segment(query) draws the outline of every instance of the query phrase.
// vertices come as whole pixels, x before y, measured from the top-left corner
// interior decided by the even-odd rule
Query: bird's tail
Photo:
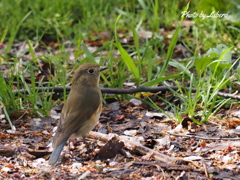
[[[62,151],[65,144],[66,144],[67,140],[64,140],[58,147],[54,149],[49,159],[49,165],[53,165],[57,162],[60,155]]]

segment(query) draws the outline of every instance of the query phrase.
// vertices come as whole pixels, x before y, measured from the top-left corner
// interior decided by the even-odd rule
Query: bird
[[[72,81],[72,87],[65,103],[58,123],[56,132],[53,138],[52,144],[53,150],[48,162],[50,166],[56,164],[63,149],[65,145],[69,138],[78,137],[85,137],[95,126],[98,122],[102,109],[102,96],[101,91],[99,87],[100,72],[108,68],[104,67],[101,68],[98,64],[94,63],[85,63],[80,66],[75,70]]]

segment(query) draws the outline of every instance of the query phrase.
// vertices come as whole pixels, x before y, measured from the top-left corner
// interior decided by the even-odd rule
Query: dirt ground
[[[24,118],[14,121],[15,131],[11,131],[7,122],[2,120],[0,134],[1,141],[0,154],[0,179],[105,179],[142,179],[147,180],[170,179],[194,180],[207,179],[240,179],[240,170],[239,166],[240,160],[240,128],[239,112],[238,108],[219,112],[216,116],[203,125],[197,125],[188,119],[178,124],[161,113],[150,111],[146,111],[142,104],[138,105],[130,102],[124,105],[117,102],[113,102],[105,105],[99,123],[84,141],[80,138],[70,140],[65,147],[58,163],[52,167],[48,164],[48,159],[51,152],[50,146],[53,135],[53,131],[61,114],[56,111],[54,118]]]

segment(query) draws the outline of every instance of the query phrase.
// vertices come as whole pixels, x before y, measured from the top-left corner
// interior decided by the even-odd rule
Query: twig
[[[176,86],[167,86],[169,87],[163,86],[160,86],[156,87],[140,87],[128,89],[110,88],[101,88],[102,93],[119,94],[133,94],[141,92],[150,92],[155,93],[160,91],[163,92],[170,91],[170,89],[174,90],[178,90],[179,88]],[[61,86],[57,87],[36,87],[36,91],[40,92],[45,91],[63,92],[65,87]],[[236,93],[232,94],[220,92],[218,92],[218,95],[224,97],[240,100],[240,96],[236,95]],[[20,89],[18,90],[14,90],[13,93],[19,93],[17,92],[23,93],[28,92],[24,89]],[[71,87],[69,85],[67,88],[66,86],[66,91],[70,91]],[[196,92],[196,88],[193,88],[191,89],[193,93]],[[190,88],[185,87],[181,87],[182,89],[186,89],[189,90]]]
[[[202,160],[202,163],[204,171],[204,172],[207,180],[209,177],[209,175],[207,169],[206,162],[205,164],[204,160]]]
[[[78,180],[82,180],[85,179],[89,174],[90,176],[91,171],[87,171],[83,173],[78,179]]]
[[[240,100],[240,96],[236,95],[238,92],[237,90],[235,93],[231,94],[227,93],[219,92],[218,93],[219,96],[230,98],[232,99],[236,99]]]
[[[178,176],[177,176],[176,180],[179,180],[183,178],[186,173],[185,171],[182,171],[180,175]]]
[[[151,92],[155,93],[161,91],[165,92],[170,90],[169,89],[169,88],[165,86],[160,86],[156,87],[141,87],[128,89],[110,88],[101,88],[101,92],[103,93],[118,94],[132,94],[140,92]],[[55,92],[63,92],[65,87],[64,86],[61,86],[57,87],[36,87],[35,90],[39,92],[46,91],[48,90],[49,91],[53,90]],[[24,89],[20,89],[18,90],[14,90],[13,93],[19,93],[17,92],[23,93],[27,91]],[[178,90],[178,87],[176,86],[169,86],[174,90]],[[67,86],[66,89],[66,91],[70,91],[71,90],[71,86]],[[193,89],[193,91],[197,91],[195,90]]]
[[[203,136],[190,135],[186,134],[188,135],[184,134],[177,134],[168,132],[169,136],[170,135],[181,137],[185,137],[194,138],[208,140],[231,140],[235,141],[236,140],[240,140],[240,138],[228,138],[214,137],[205,137],[207,136],[203,137]]]
[[[164,162],[168,164],[172,164],[181,159],[177,159],[173,157],[170,157],[166,155],[160,153],[146,147],[137,142],[131,141],[128,136],[119,136],[116,134],[113,135],[118,136],[119,139],[124,142],[126,148],[131,149],[129,150],[134,150],[144,155],[148,154],[152,154],[152,157],[156,160]],[[95,139],[99,139],[102,141],[106,142],[111,139],[111,135],[113,134],[106,135],[108,134],[104,134],[97,132],[90,131],[89,136]]]
[[[204,172],[203,169],[199,168],[200,167],[195,168],[189,165],[179,164],[180,165],[176,164],[168,164],[163,162],[159,162],[153,161],[155,162],[140,161],[142,162],[134,162],[133,165],[149,165],[156,166],[160,171],[160,167],[163,172],[164,174],[164,171],[162,169],[177,171],[189,171],[200,172]]]

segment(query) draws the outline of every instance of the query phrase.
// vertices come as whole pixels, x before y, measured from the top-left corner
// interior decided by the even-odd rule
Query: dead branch
[[[240,140],[240,138],[229,138],[215,137],[208,137],[204,136],[206,137],[201,136],[186,134],[177,134],[168,132],[169,135],[181,137],[186,137],[199,139],[208,140],[230,140],[235,141]]]
[[[182,165],[170,164],[159,162],[147,162],[143,161],[145,162],[135,162],[132,164],[137,165],[146,165],[159,166],[164,169],[178,171],[191,171],[198,172],[202,172],[204,171],[199,168],[198,169],[193,167],[189,165]]]
[[[131,137],[125,136],[119,136],[116,134],[113,135],[118,136],[119,139],[124,142],[126,148],[130,149],[131,150],[137,151],[139,153],[143,155],[151,154],[154,159],[159,161],[164,162],[168,164],[174,164],[175,162],[181,160],[173,157],[170,157],[166,155],[160,153],[146,147],[137,142],[135,142],[128,139]],[[91,138],[98,139],[104,142],[106,142],[110,140],[113,134],[104,134],[97,132],[90,131],[89,136]]]
[[[134,94],[140,92],[150,92],[155,93],[161,91],[163,92],[170,91],[168,87],[164,86],[159,86],[157,87],[140,87],[128,89],[110,88],[101,88],[101,92],[103,93],[116,94]],[[58,87],[36,87],[36,89],[35,90],[39,92],[47,91],[62,92],[63,92],[66,87],[66,91],[70,91],[71,90],[71,86],[63,87],[65,86],[60,86]],[[24,93],[27,91],[24,89],[20,89],[18,90],[14,90],[13,93]],[[170,88],[174,90],[178,90],[178,87],[176,86],[170,86]],[[193,89],[193,91],[197,91],[195,90]]]
[[[12,157],[13,156],[17,154],[18,148],[10,146],[6,146],[0,145],[0,156]]]
[[[157,87],[140,87],[127,89],[111,88],[101,88],[102,93],[117,94],[133,94],[141,92],[150,92],[152,93],[163,92],[172,91],[169,89],[175,90],[175,91],[179,89],[177,86],[167,86],[169,87],[163,86],[159,86]],[[35,91],[41,92],[45,91],[52,92],[50,91],[59,92],[57,93],[63,92],[66,87],[66,92],[71,90],[71,87],[69,86],[67,87],[60,86],[58,87],[36,87]],[[240,96],[235,93],[233,94],[221,92],[218,92],[218,95],[223,97],[235,99],[239,99],[240,101]],[[13,93],[26,93],[28,92],[24,89],[20,89],[18,90],[14,90]],[[189,90],[191,88],[184,87],[180,87],[183,89]],[[193,93],[196,92],[196,88],[193,88],[191,89]]]

